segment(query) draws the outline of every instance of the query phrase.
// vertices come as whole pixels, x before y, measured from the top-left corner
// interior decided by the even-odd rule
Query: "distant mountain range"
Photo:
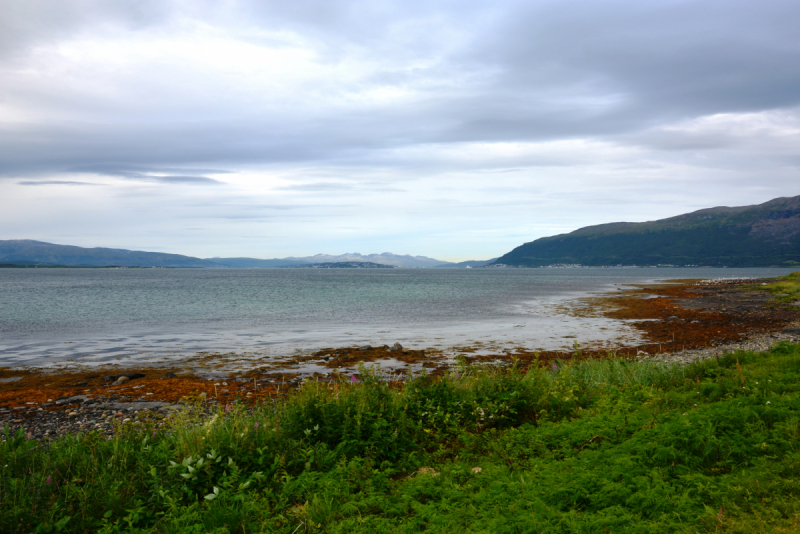
[[[586,227],[569,233],[543,238],[521,245],[496,260],[493,265],[536,267],[558,264],[580,264],[586,266],[636,265],[687,265],[746,267],[771,266],[800,266],[800,196],[774,199],[759,205],[739,207],[715,207],[656,221],[637,223],[619,222]]]
[[[389,253],[363,255],[358,253],[335,255],[320,254],[307,257],[293,257],[278,259],[233,258],[217,258],[203,259],[183,255],[105,248],[87,248],[28,240],[0,240],[0,264],[6,264],[23,266],[104,267],[116,266],[127,267],[173,267],[196,268],[269,268],[341,263],[369,263],[401,267],[427,268],[434,267],[461,267],[482,265],[491,261],[450,263],[423,256],[400,255]]]
[[[766,266],[800,266],[800,196],[779,198],[754,206],[709,208],[665,219],[640,223],[618,222],[586,227],[569,233],[539,239],[522,245],[494,260],[449,263],[423,256],[400,255],[389,253],[363,255],[355,253],[274,259],[234,258],[216,258],[203,259],[183,255],[104,248],[86,248],[27,240],[0,240],[0,266],[16,265],[25,266],[109,267],[270,268],[327,264],[333,268],[364,266],[371,264],[416,268],[452,268],[509,266],[520,267],[538,267],[556,265],[608,266],[657,265],[753,267]]]
[[[359,253],[349,253],[338,255],[319,254],[306,257],[290,257],[279,259],[264,260],[249,258],[212,258],[208,260],[223,266],[245,268],[282,267],[286,267],[307,264],[334,263],[345,262],[374,263],[399,267],[412,267],[417,268],[456,265],[450,263],[423,256],[399,255],[387,252],[380,254],[373,254],[363,255]]]
[[[398,267],[390,265],[370,262],[323,262],[325,263],[305,264],[296,266],[299,268],[326,269],[338,269],[347,268],[370,269],[393,269]]]

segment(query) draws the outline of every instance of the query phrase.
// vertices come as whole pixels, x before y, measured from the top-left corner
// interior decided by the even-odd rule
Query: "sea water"
[[[275,360],[324,347],[391,344],[398,342],[409,348],[434,348],[454,352],[466,345],[488,353],[522,346],[529,349],[568,350],[576,341],[583,344],[638,343],[638,332],[625,322],[599,317],[578,317],[566,312],[572,302],[628,285],[679,278],[772,277],[787,274],[791,269],[595,268],[547,269],[26,269],[0,269],[0,365],[58,366],[67,363],[107,363],[140,364],[177,359],[201,353],[246,354],[256,358]]]

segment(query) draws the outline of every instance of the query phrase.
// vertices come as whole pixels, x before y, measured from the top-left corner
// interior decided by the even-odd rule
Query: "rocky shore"
[[[443,372],[448,366],[440,354],[423,351],[410,351],[397,344],[393,346],[367,346],[324,349],[302,357],[300,362],[313,361],[331,371],[306,377],[284,370],[252,370],[239,375],[213,379],[177,369],[173,373],[160,369],[141,369],[110,375],[77,372],[53,374],[34,370],[0,369],[0,426],[8,425],[11,434],[22,428],[29,439],[46,440],[70,433],[94,431],[108,438],[128,425],[146,424],[157,430],[184,404],[190,404],[202,414],[212,414],[229,404],[240,403],[250,404],[283,395],[307,379],[333,381],[352,378],[352,372],[341,376],[339,369],[361,363],[371,363],[389,357],[407,365],[420,364],[434,374]],[[776,303],[768,293],[752,290],[766,281],[729,280],[725,281],[695,281],[638,288],[593,301],[590,312],[632,321],[647,335],[648,343],[637,347],[621,347],[615,354],[632,359],[687,364],[739,350],[763,351],[783,341],[800,342],[800,303]],[[467,360],[505,365],[514,360],[527,364],[571,357],[569,353],[546,353],[521,352],[499,354],[487,357],[467,356]],[[583,352],[580,357],[598,357],[609,352],[596,350]],[[402,380],[404,375],[399,368],[391,371],[392,379]]]

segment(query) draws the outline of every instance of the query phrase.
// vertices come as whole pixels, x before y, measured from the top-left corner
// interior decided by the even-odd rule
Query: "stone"
[[[399,343],[394,343],[390,349],[388,350],[393,352],[396,351],[402,351],[403,349],[402,345]]]
[[[75,383],[75,387],[87,386],[88,384],[87,382],[83,381],[81,382],[79,382]]]
[[[174,373],[172,372],[168,372],[161,378],[164,379],[171,378],[175,378],[178,376]]]
[[[782,333],[783,334],[795,336],[800,336],[800,327],[790,327],[783,330]]]
[[[118,376],[123,377],[127,377],[127,379],[132,380],[145,377],[145,375],[141,373],[122,373]]]
[[[370,345],[366,345],[359,347],[359,349],[357,350],[364,351],[368,351],[372,349],[372,346]]]
[[[127,377],[123,375],[122,375],[113,383],[116,385],[127,383],[130,379]]]
[[[109,376],[104,376],[103,379],[104,382],[112,382],[116,381],[118,377],[113,375],[107,375]]]

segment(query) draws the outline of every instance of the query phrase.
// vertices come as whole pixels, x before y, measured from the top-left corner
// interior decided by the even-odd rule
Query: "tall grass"
[[[67,437],[45,444],[25,440],[22,434],[7,436],[0,448],[0,532],[392,532],[396,531],[577,532],[730,532],[791,531],[798,527],[800,482],[800,346],[784,344],[766,353],[738,353],[686,366],[618,359],[576,361],[547,367],[501,369],[466,365],[463,361],[444,377],[416,376],[400,387],[381,378],[379,371],[363,369],[356,382],[309,382],[285,399],[249,407],[239,404],[223,407],[210,419],[199,416],[200,400],[190,403],[161,430],[145,416],[123,426],[111,441],[93,433]]]

